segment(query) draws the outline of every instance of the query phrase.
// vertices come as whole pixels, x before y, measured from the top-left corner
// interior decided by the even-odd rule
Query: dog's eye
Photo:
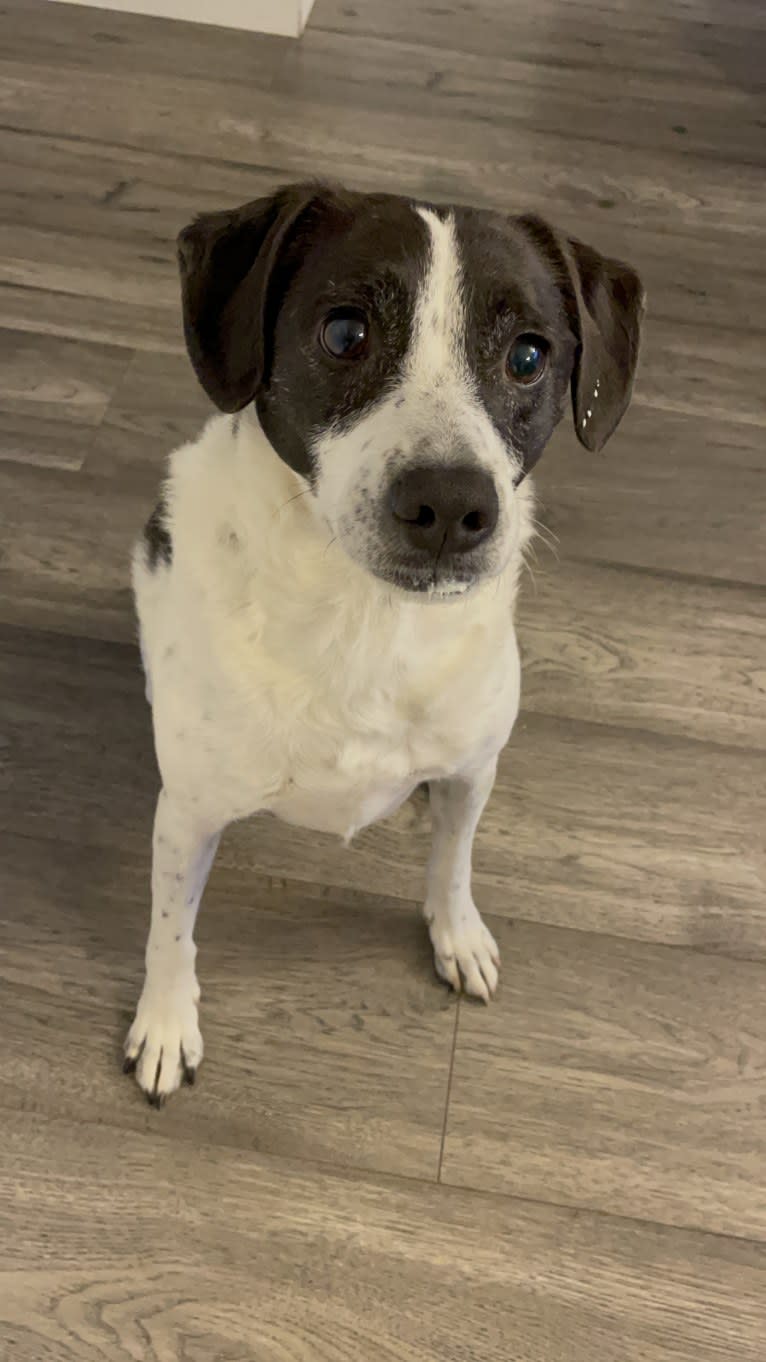
[[[326,353],[336,359],[353,360],[361,358],[366,351],[368,342],[368,325],[364,313],[356,309],[345,309],[331,314],[324,320],[320,330],[320,342]]]
[[[531,385],[540,379],[546,367],[548,356],[548,345],[544,338],[531,334],[522,334],[513,342],[508,353],[506,364],[508,374],[513,381],[525,385]]]

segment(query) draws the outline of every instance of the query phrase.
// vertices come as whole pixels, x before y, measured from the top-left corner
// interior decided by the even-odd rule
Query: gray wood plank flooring
[[[42,1356],[100,1362],[104,1358],[293,1362],[465,1362],[469,1359],[590,1362],[594,1355],[627,1361],[698,1362],[762,1361],[764,1248],[731,1238],[666,1229],[509,1198],[490,1198],[421,1183],[365,1178],[249,1152],[167,1139],[129,1138],[108,1127],[56,1120],[44,1124],[22,1112],[8,1119],[0,1152],[3,1217],[12,1216],[13,1236],[4,1236],[0,1262],[8,1274],[1,1306],[16,1357],[35,1362]]]
[[[757,0],[540,0],[533,8],[511,0],[318,0],[301,43],[32,0],[1,0],[0,34],[0,1352],[23,1362],[763,1362],[766,1346],[766,856],[763,829],[766,731],[766,274],[765,269],[766,18]],[[650,293],[647,333],[634,405],[604,457],[588,457],[562,425],[536,476],[541,533],[518,613],[525,672],[524,707],[476,845],[476,893],[504,950],[501,992],[489,1010],[450,997],[434,977],[418,907],[428,840],[428,807],[419,799],[351,847],[264,820],[236,826],[225,837],[198,926],[206,1059],[197,1083],[157,1114],[119,1071],[120,1043],[139,989],[148,905],[149,833],[157,782],[128,585],[129,544],[153,502],[167,452],[198,429],[209,409],[183,352],[173,240],[192,214],[251,198],[283,180],[318,173],[354,184],[538,212],[640,267]]]

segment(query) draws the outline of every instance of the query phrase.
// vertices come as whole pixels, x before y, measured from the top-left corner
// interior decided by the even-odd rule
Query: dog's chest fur
[[[237,818],[261,809],[302,825],[344,836],[394,810],[421,780],[447,776],[485,760],[506,741],[518,709],[519,667],[512,617],[518,562],[500,579],[485,583],[464,600],[426,604],[408,598],[357,568],[316,524],[297,478],[269,451],[254,422],[236,431],[230,418],[214,418],[197,442],[174,455],[166,509],[173,546],[172,562],[148,568],[143,547],[136,551],[134,576],[145,658],[153,690],[156,743],[165,786],[184,799],[187,789],[203,802],[201,816]]]

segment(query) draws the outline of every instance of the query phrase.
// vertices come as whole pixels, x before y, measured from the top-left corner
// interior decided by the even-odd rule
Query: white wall
[[[65,0],[65,2],[100,8],[220,25],[244,30],[298,37],[303,29],[315,0]],[[51,0],[55,4],[63,0]]]

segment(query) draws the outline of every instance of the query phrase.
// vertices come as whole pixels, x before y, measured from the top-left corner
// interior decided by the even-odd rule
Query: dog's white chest
[[[260,739],[252,755],[252,807],[264,807],[286,821],[348,838],[359,829],[391,814],[422,781],[444,778],[482,761],[506,741],[519,704],[518,655],[511,627],[505,639],[495,641],[494,656],[474,657],[444,677],[437,667],[432,679],[426,667],[396,684],[396,667],[388,674],[384,658],[370,671],[368,687],[347,689],[341,674],[322,691],[314,690],[305,711],[298,707],[279,713],[276,725],[274,784],[268,792],[263,792],[263,747]]]
[[[282,649],[275,627],[248,644],[249,621],[194,649],[194,662],[181,639],[167,647],[167,615],[161,624],[162,645],[151,648],[155,673],[155,733],[166,783],[205,791],[217,813],[228,821],[262,810],[295,824],[349,838],[355,831],[392,813],[422,781],[440,779],[479,764],[500,749],[509,736],[519,703],[519,660],[509,609],[485,622],[479,607],[475,621],[455,614],[456,634],[444,636],[433,607],[425,605],[413,617],[413,630],[402,629],[401,620],[391,635],[375,621],[367,638],[337,636],[332,648],[321,631],[328,626],[306,621],[302,630],[293,629],[289,644]],[[228,666],[210,668],[209,658],[225,656]]]
[[[422,715],[413,720],[392,708],[379,729],[353,732],[338,744],[328,741],[323,754],[316,750],[324,745],[319,734],[312,734],[313,756],[302,755],[303,743],[289,744],[293,755],[288,776],[278,793],[267,802],[270,810],[285,821],[348,838],[358,830],[393,813],[422,781],[443,778],[470,762],[483,737],[477,729],[446,720],[443,712],[433,716]],[[497,716],[493,716],[488,727],[496,729]]]
[[[283,820],[300,826],[350,839],[356,831],[393,813],[408,797],[416,785],[434,771],[417,774],[411,767],[411,760],[406,750],[383,753],[376,747],[370,746],[366,760],[359,762],[363,749],[364,744],[355,752],[340,752],[337,760],[327,766],[299,770],[295,776],[289,776],[281,790],[269,803],[270,810]]]

